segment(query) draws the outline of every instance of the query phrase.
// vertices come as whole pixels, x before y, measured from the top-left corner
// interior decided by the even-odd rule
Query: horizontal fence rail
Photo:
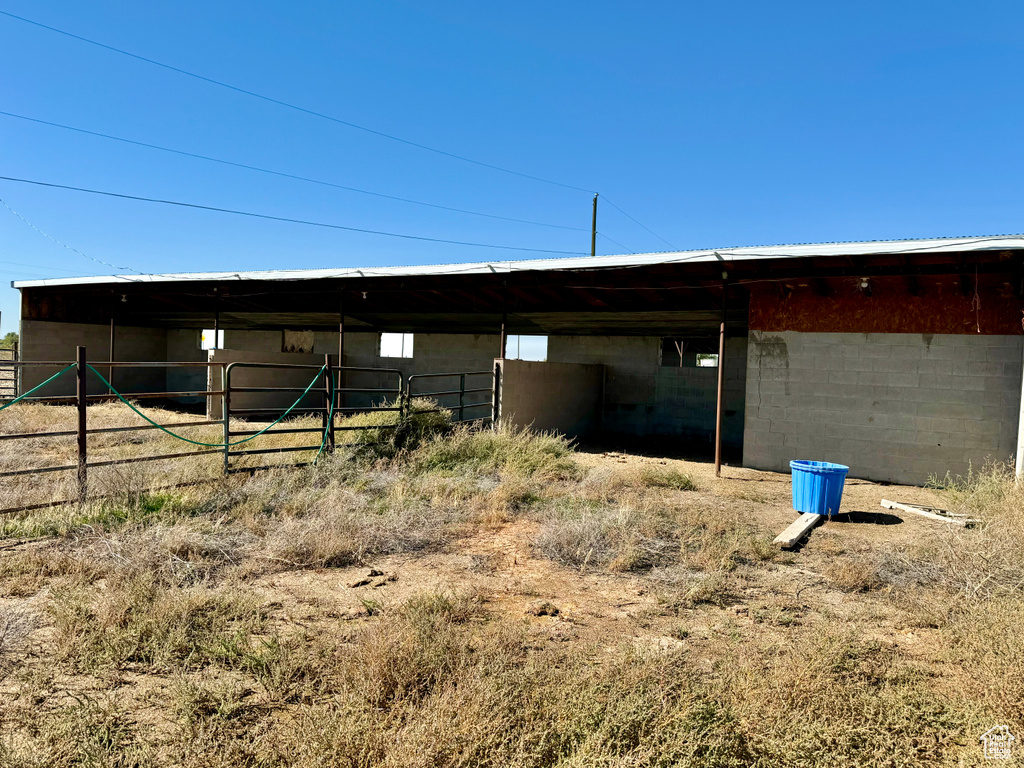
[[[477,401],[481,395],[492,392],[494,374],[490,371],[415,374],[407,378],[397,369],[333,365],[329,354],[321,366],[305,364],[206,361],[156,362],[100,361],[90,366],[84,347],[79,347],[75,361],[0,360],[0,371],[11,370],[17,383],[25,370],[43,370],[35,379],[44,379],[20,395],[5,398],[0,376],[0,426],[6,409],[17,403],[72,406],[76,415],[75,429],[0,433],[0,442],[49,439],[60,441],[75,438],[74,462],[0,471],[0,478],[75,473],[76,497],[1,509],[0,514],[19,512],[111,496],[89,493],[89,469],[221,454],[224,475],[314,464],[324,452],[377,444],[357,438],[338,445],[335,434],[373,430],[375,435],[397,428],[410,411],[413,398],[438,398],[438,407],[419,412],[451,411],[459,422],[486,421],[491,415],[474,416],[476,409],[491,408],[492,399]],[[196,447],[192,450],[119,458],[90,458],[90,438],[155,430]],[[121,392],[114,385],[126,379],[130,370],[206,369],[208,387]],[[162,399],[172,401],[202,398],[206,403],[206,419],[157,423],[135,405],[133,401]],[[89,427],[89,406],[120,401],[144,422],[128,426]],[[261,466],[236,463],[240,457],[313,452],[313,459]],[[263,436],[309,434],[312,439],[300,445],[249,445]],[[199,427],[219,427],[222,439],[210,443],[190,436]],[[357,414],[394,413],[393,419],[346,423]],[[320,426],[302,426],[291,419],[298,417],[319,417]],[[368,376],[374,379],[365,386],[357,386],[350,380]],[[267,398],[281,400],[278,405],[267,405]],[[72,386],[75,394],[65,394]]]
[[[458,411],[457,422],[487,420],[491,418],[491,413],[466,418],[465,411],[486,407],[489,411],[492,407],[493,371],[466,372],[415,374],[409,377],[407,387],[408,397],[435,398],[459,397],[457,405],[447,406],[440,402],[438,408],[423,412],[436,412],[442,410]],[[458,381],[458,388],[419,392],[413,392],[414,384],[428,379],[432,380],[439,379],[448,380],[438,386],[451,387],[454,381]],[[488,396],[485,401],[473,402],[466,402],[466,395],[478,395],[486,392]],[[467,379],[475,379],[471,383],[478,385],[467,388]],[[481,386],[485,376],[488,382],[488,386]]]

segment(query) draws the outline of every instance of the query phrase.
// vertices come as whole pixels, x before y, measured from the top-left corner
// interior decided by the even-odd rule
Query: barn
[[[416,266],[108,276],[14,282],[21,295],[21,356],[26,361],[73,361],[76,347],[84,344],[92,361],[252,361],[282,363],[333,359],[372,378],[392,372],[406,380],[437,374],[483,376],[482,395],[469,406],[485,414],[591,439],[638,441],[696,456],[705,455],[752,468],[787,471],[791,459],[812,458],[848,464],[853,477],[916,484],[1017,455],[1020,449],[1024,236],[987,237],[812,244],[573,258]],[[152,366],[117,370],[115,385],[126,393],[202,391],[217,386],[203,368]],[[46,377],[40,369],[24,368],[19,386],[23,392]],[[45,394],[60,395],[73,383],[57,381]],[[201,400],[177,394],[173,401],[186,408]],[[351,393],[350,409],[372,395]]]

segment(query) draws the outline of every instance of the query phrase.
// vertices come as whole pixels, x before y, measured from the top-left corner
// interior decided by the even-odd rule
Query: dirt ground
[[[642,647],[672,649],[686,646],[695,650],[719,636],[775,634],[781,641],[786,625],[869,618],[875,638],[911,650],[928,645],[927,630],[905,628],[882,600],[834,587],[825,573],[843,558],[884,547],[898,550],[934,538],[947,525],[909,514],[892,512],[879,507],[883,498],[913,504],[941,506],[938,494],[920,487],[885,485],[853,479],[846,482],[841,515],[814,530],[802,545],[777,561],[742,573],[743,589],[723,606],[704,604],[685,610],[682,618],[664,610],[657,580],[645,574],[597,572],[567,567],[538,556],[533,546],[538,524],[526,518],[481,528],[451,543],[443,552],[378,557],[366,566],[316,571],[290,571],[259,578],[254,584],[274,606],[275,621],[313,628],[317,622],[340,616],[357,623],[368,617],[367,606],[398,604],[425,590],[459,593],[471,592],[485,603],[489,611],[528,622],[539,643],[578,641],[614,652],[626,639]],[[715,479],[713,464],[606,452],[575,454],[583,466],[654,464],[684,471],[698,481],[699,495],[725,508],[738,508],[757,526],[779,533],[799,515],[791,507],[790,475],[726,466]]]

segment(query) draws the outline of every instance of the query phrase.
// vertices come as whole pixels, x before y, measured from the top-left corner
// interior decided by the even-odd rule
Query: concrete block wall
[[[171,329],[166,331],[166,361],[171,362],[197,362],[208,361],[208,352],[201,349],[200,342],[201,331],[197,329]],[[165,391],[200,391],[208,388],[209,368],[193,368],[169,367],[166,371],[166,382]],[[192,405],[202,405],[207,401],[204,397],[175,398],[178,403]]]
[[[592,434],[600,428],[604,369],[603,365],[526,361],[506,359],[498,363],[501,369],[500,416],[502,422],[547,431],[554,431],[574,437]]]
[[[110,325],[38,321],[23,319],[21,323],[21,359],[28,361],[75,361],[76,347],[83,344],[87,349],[87,361],[93,364],[108,379],[108,369],[99,364],[109,359]],[[115,357],[119,360],[142,361],[160,361],[166,359],[166,330],[155,328],[123,326],[116,328]],[[113,384],[120,390],[127,393],[165,390],[166,376],[164,368],[142,368],[138,369],[115,369]],[[76,394],[75,376],[69,372],[33,396],[58,396]],[[22,370],[21,392],[25,392],[57,372],[58,368],[29,367]],[[90,394],[99,394],[107,390],[91,371],[88,376],[88,390]]]
[[[812,459],[838,462],[851,466],[851,476],[880,481],[919,484],[927,482],[930,475],[965,474],[970,466],[980,468],[987,459],[1008,459],[1016,450],[1024,341],[1021,336],[917,334],[767,332],[750,331],[746,383],[747,400],[743,458],[746,467],[788,472],[791,459]]]
[[[636,435],[662,435],[677,436],[697,444],[710,445],[714,438],[718,368],[661,366],[660,361],[661,337],[555,336],[549,338],[548,360],[561,362],[598,363],[606,366],[604,426],[605,431]],[[726,343],[723,427],[723,445],[737,450],[742,444],[744,433],[744,409],[747,345],[747,338],[728,338]]]

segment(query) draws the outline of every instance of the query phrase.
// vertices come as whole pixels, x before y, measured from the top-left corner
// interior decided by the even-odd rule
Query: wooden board
[[[953,516],[949,514],[943,514],[933,508],[904,504],[883,499],[880,506],[887,509],[895,509],[914,514],[931,519],[965,527],[972,527],[980,522],[980,521],[967,518],[961,515]]]
[[[774,543],[779,545],[783,548],[791,548],[801,541],[808,533],[824,519],[825,516],[807,513],[804,513],[788,527],[774,539]]]

